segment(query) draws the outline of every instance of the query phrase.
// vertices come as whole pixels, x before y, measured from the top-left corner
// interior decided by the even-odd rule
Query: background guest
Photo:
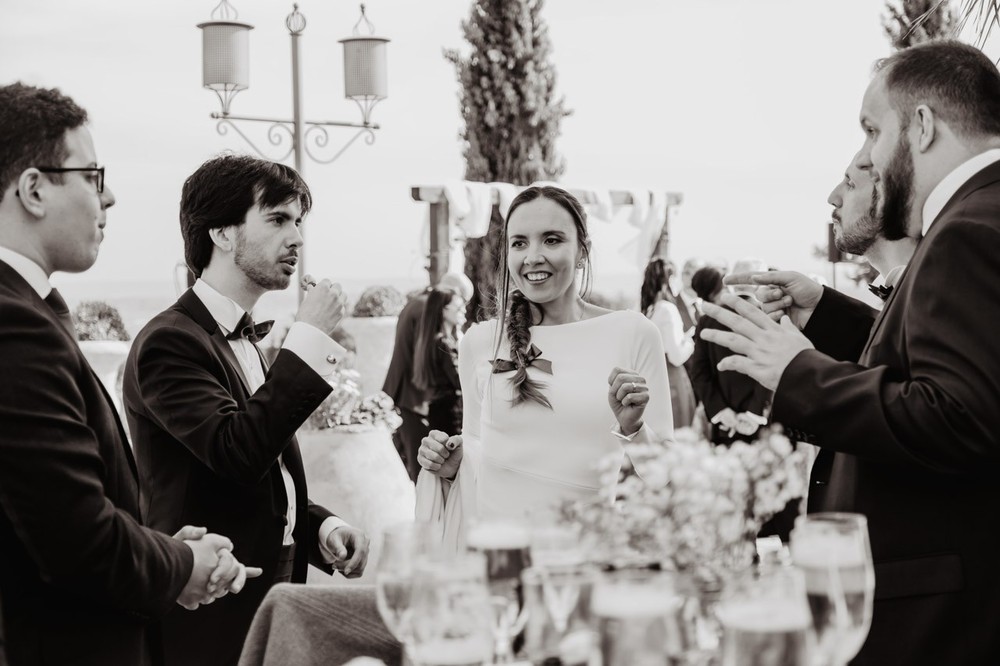
[[[402,424],[393,434],[393,441],[411,479],[415,482],[420,470],[416,455],[421,441],[429,432],[427,420],[428,407],[426,393],[413,383],[414,371],[414,352],[417,339],[417,330],[428,295],[424,293],[408,301],[398,316],[393,352],[382,389],[394,401],[402,419]],[[473,286],[468,277],[461,273],[445,273],[434,288],[460,295],[465,303],[473,296]]]
[[[458,294],[433,288],[427,295],[424,310],[420,322],[414,354],[414,368],[413,383],[426,394],[428,405],[427,423],[430,429],[461,435],[462,411],[461,388],[458,372],[458,342],[462,326],[465,321],[465,300]]]
[[[670,390],[670,396],[674,427],[689,427],[693,422],[696,403],[694,393],[687,371],[684,366],[694,351],[693,328],[685,329],[680,309],[687,309],[670,287],[676,270],[673,264],[656,257],[646,266],[640,297],[640,310],[659,328],[665,353]]]

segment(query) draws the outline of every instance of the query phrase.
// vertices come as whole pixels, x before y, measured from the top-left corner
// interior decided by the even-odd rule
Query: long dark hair
[[[439,342],[443,337],[444,310],[451,301],[458,297],[452,292],[433,289],[428,292],[425,306],[417,329],[418,333],[414,350],[413,383],[416,387],[424,391],[446,383],[446,379],[438,361],[439,349]]]
[[[645,269],[643,282],[640,294],[640,311],[648,316],[652,307],[661,299],[663,287],[667,285],[667,292],[668,296],[664,299],[676,305],[676,296],[670,287],[670,281],[676,271],[674,264],[659,257],[651,260]]]
[[[535,402],[551,409],[551,404],[542,392],[543,384],[528,377],[525,357],[530,346],[530,329],[533,320],[532,303],[518,290],[511,291],[511,281],[508,266],[508,228],[511,217],[516,209],[526,203],[542,198],[553,201],[569,213],[577,230],[578,241],[584,256],[583,276],[580,293],[583,298],[589,293],[592,279],[586,212],[578,199],[565,190],[552,186],[534,186],[521,191],[511,203],[504,224],[500,243],[501,253],[497,267],[496,296],[495,311],[498,318],[497,338],[495,348],[495,356],[499,351],[501,336],[505,331],[510,345],[511,359],[516,367],[515,374],[510,380],[514,389],[513,406],[529,401]]]

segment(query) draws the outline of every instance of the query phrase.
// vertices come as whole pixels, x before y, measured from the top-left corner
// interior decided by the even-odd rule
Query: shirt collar
[[[224,329],[226,334],[234,330],[245,312],[241,306],[209,285],[200,278],[198,278],[192,288],[195,294],[202,302],[219,325]]]
[[[955,193],[969,180],[981,170],[1000,160],[1000,148],[988,150],[973,157],[958,166],[937,184],[929,194],[922,209],[922,234],[926,236],[932,224]]]
[[[888,271],[884,276],[880,274],[872,283],[873,285],[878,286],[883,285],[890,288],[894,287],[906,266],[906,263],[895,267]]]
[[[8,248],[0,246],[0,260],[6,263],[26,281],[38,294],[43,299],[47,297],[53,288],[45,272],[37,263],[25,256]]]

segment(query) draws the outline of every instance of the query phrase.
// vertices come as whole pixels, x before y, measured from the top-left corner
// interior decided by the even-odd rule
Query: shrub
[[[102,301],[86,301],[79,304],[74,313],[74,321],[78,339],[82,341],[129,341],[130,337],[118,311],[114,306]]]
[[[359,298],[353,310],[353,317],[368,317],[397,316],[407,301],[397,288],[389,286],[374,286],[366,289]]]

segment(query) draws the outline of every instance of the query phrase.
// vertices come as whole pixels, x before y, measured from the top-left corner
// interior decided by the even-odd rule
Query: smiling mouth
[[[524,274],[525,279],[530,283],[535,284],[543,282],[549,278],[552,274],[548,272],[540,271],[532,271]]]

